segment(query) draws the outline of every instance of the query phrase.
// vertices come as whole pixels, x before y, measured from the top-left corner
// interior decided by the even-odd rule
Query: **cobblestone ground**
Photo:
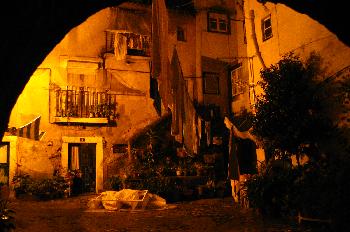
[[[269,232],[276,231],[303,231],[295,225],[276,221],[263,219],[250,210],[243,210],[233,204],[231,198],[215,199],[205,199],[193,201],[188,201],[169,205],[168,209],[159,210],[129,211],[118,211],[120,212],[101,210],[89,211],[87,207],[88,200],[94,196],[91,195],[59,200],[45,201],[23,200],[14,200],[9,204],[10,208],[16,211],[16,223],[17,227],[16,232],[91,232],[100,231],[104,232],[127,231],[210,231],[258,232],[263,231]]]

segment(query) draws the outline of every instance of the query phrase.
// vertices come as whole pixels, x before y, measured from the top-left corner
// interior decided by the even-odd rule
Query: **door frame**
[[[68,152],[69,154],[68,145],[70,143],[78,143],[76,144],[82,143],[80,144],[87,143],[92,143],[96,144],[96,193],[102,192],[103,190],[103,138],[101,137],[76,137],[62,136],[62,143],[61,160],[61,164],[64,169],[68,169]]]
[[[8,176],[7,177],[8,179],[6,184],[7,184],[8,187],[11,181],[10,178],[10,142],[2,142],[4,141],[0,142],[0,145],[4,145],[7,146],[6,151],[7,152],[6,157],[6,163],[0,163],[0,167],[4,169],[3,170],[7,173],[3,173]]]
[[[17,155],[17,136],[10,135],[6,135],[2,138],[2,142],[6,142],[10,143],[9,148],[10,149],[8,158],[9,172],[9,181],[10,193],[10,197],[13,198],[16,196],[12,187],[12,182],[13,178],[16,173],[18,168]]]

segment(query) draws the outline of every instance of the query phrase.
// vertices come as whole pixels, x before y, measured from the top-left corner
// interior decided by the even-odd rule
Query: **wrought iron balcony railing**
[[[59,118],[104,118],[108,119],[106,122],[115,121],[117,114],[116,112],[117,108],[116,98],[116,94],[107,93],[109,91],[103,92],[99,92],[94,89],[81,87],[68,87],[67,85],[66,89],[62,89],[56,90],[56,109],[55,116]],[[98,121],[91,120],[87,120],[87,121],[98,123]],[[58,121],[62,123],[62,120]],[[85,122],[80,120],[79,122]]]

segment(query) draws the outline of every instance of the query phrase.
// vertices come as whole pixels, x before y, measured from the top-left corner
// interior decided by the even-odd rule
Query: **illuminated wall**
[[[105,47],[105,30],[115,28],[118,17],[116,8],[107,8],[91,16],[83,23],[69,32],[63,39],[48,55],[30,79],[12,111],[9,127],[21,127],[37,116],[41,115],[40,131],[45,133],[39,141],[23,138],[19,138],[17,145],[17,165],[19,169],[36,177],[52,176],[55,164],[55,154],[62,152],[61,156],[66,156],[66,150],[58,150],[62,148],[63,136],[68,141],[75,141],[74,138],[82,138],[87,141],[92,137],[105,142],[98,147],[96,156],[105,161],[104,165],[108,165],[109,156],[114,157],[112,150],[113,144],[127,144],[129,138],[137,132],[159,118],[153,105],[153,101],[150,97],[150,77],[149,58],[134,59],[130,62],[123,61],[115,62],[110,57],[104,56],[106,63],[101,62]],[[75,72],[92,73],[95,82],[87,81],[88,85],[92,83],[101,88],[110,88],[116,85],[119,93],[127,89],[127,93],[117,95],[117,109],[118,117],[115,125],[98,124],[100,125],[65,123],[55,123],[55,89],[61,87],[72,84],[77,84],[80,80],[73,81],[68,79],[70,70]],[[103,173],[107,171],[99,165],[98,190],[101,190]],[[72,61],[77,61],[77,67],[71,68]],[[123,89],[117,87],[121,85]]]
[[[103,159],[104,165],[98,172],[100,177],[106,177],[106,166],[117,157],[112,151],[113,144],[126,144],[133,135],[159,118],[153,105],[153,100],[150,96],[150,57],[130,56],[122,60],[117,60],[113,53],[106,53],[106,30],[125,30],[150,36],[150,8],[135,4],[123,5],[130,8],[124,11],[117,8],[107,8],[91,16],[83,23],[77,27],[72,29],[50,53],[32,76],[25,89],[19,98],[12,112],[9,126],[18,128],[37,116],[41,115],[40,131],[44,132],[39,142],[24,138],[18,144],[17,155],[18,165],[23,171],[28,172],[35,176],[52,176],[58,153],[63,157],[67,157],[67,141],[89,141],[94,138],[99,141],[103,141],[102,148],[100,142],[97,156],[99,160]],[[237,6],[235,1],[223,1],[218,5],[213,1],[198,1],[196,6],[198,10],[196,14],[188,14],[169,10],[168,56],[170,61],[175,47],[178,52],[184,77],[191,97],[201,103],[212,103],[225,106],[221,107],[223,115],[229,114],[229,71],[232,65],[242,64],[243,69],[247,68],[245,58],[246,49],[237,45],[243,41],[243,33],[242,9],[238,11],[234,10]],[[117,109],[118,117],[114,126],[103,124],[96,125],[86,123],[78,124],[69,119],[64,123],[58,121],[56,111],[56,90],[71,85],[84,85],[99,88],[106,88],[125,93],[117,95]],[[211,71],[211,64],[202,64],[203,56],[218,61],[222,66],[218,72],[222,72],[220,88],[225,93],[218,96],[203,95],[203,71]],[[208,12],[214,12],[213,18],[222,19],[217,15],[217,10],[227,16],[227,32],[222,26],[215,31],[208,31]],[[184,30],[184,38],[180,38],[178,32],[179,28]],[[241,99],[233,99],[237,102],[241,101],[240,105],[244,105]],[[144,13],[132,15],[135,11]],[[99,190],[102,181],[99,180]]]
[[[324,26],[320,24],[306,15],[298,13],[282,4],[276,4],[267,3],[263,5],[255,0],[249,0],[244,2],[245,15],[246,21],[246,36],[248,40],[247,52],[249,57],[252,57],[252,64],[253,68],[250,72],[250,82],[256,85],[260,78],[260,71],[263,67],[257,55],[257,50],[254,44],[253,35],[256,34],[257,43],[263,60],[267,66],[277,63],[283,56],[292,51],[303,59],[307,58],[311,51],[315,51],[319,53],[323,59],[327,74],[333,74],[349,65],[350,55],[350,48],[337,39],[336,35],[327,30]],[[264,41],[263,34],[263,21],[270,17],[271,21],[272,36]],[[258,86],[251,88],[251,104],[254,104],[254,90],[256,95],[261,94],[261,88]],[[255,27],[255,34],[252,29],[252,21]],[[252,20],[252,10],[254,13],[254,20]]]

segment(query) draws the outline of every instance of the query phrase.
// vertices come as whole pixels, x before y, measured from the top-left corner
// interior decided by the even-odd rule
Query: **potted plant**
[[[211,179],[209,179],[206,184],[207,191],[208,197],[214,197],[215,191],[215,184],[213,180]]]
[[[199,162],[195,162],[194,165],[193,165],[196,171],[196,175],[199,176],[203,176],[203,172],[204,168],[203,169],[203,164]]]
[[[215,193],[217,197],[223,198],[225,194],[226,186],[226,181],[222,180],[220,182],[219,180],[215,186]]]
[[[183,174],[183,170],[182,169],[179,165],[176,170],[176,174],[177,176],[181,176]]]

